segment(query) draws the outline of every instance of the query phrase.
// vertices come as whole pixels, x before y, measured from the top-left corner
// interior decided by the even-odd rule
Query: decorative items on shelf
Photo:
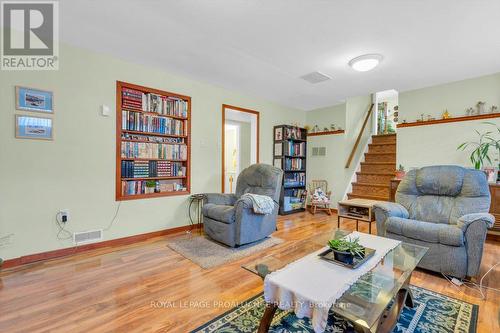
[[[476,105],[477,112],[477,116],[478,115],[484,114],[486,109],[485,108],[486,103],[481,101],[478,101]]]
[[[396,180],[397,179],[403,179],[406,173],[404,166],[401,164],[399,164],[399,166],[395,173]]]
[[[399,117],[399,107],[397,104],[395,107],[394,105],[393,120],[396,123],[398,123]]]
[[[447,119],[451,118],[451,114],[449,113],[447,109],[443,112],[442,117],[442,119]]]
[[[498,113],[498,107],[496,105],[492,105],[490,108],[490,113]]]

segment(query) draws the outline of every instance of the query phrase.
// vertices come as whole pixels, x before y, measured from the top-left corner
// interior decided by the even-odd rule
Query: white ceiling
[[[500,0],[290,0],[190,0],[159,1],[119,0],[68,0],[60,2],[60,31],[62,40],[72,45],[107,53],[132,61],[163,68],[168,71],[296,108],[307,110],[340,103],[347,97],[389,89],[403,91],[492,73],[500,71]],[[371,72],[354,72],[347,64],[350,59],[366,53],[380,53],[385,57],[380,66]],[[332,77],[332,80],[313,85],[298,78],[312,71],[319,71]]]

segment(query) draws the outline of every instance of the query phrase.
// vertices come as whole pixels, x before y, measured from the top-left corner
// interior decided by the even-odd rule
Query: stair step
[[[396,167],[396,163],[394,162],[361,162],[361,172],[369,172],[367,173],[374,172],[380,172],[391,173],[395,171]]]
[[[386,172],[387,173],[381,172],[356,172],[356,176],[357,182],[364,183],[383,183],[390,184],[390,180],[394,178],[395,174],[394,173]]]
[[[389,197],[382,196],[366,195],[361,195],[359,194],[347,193],[348,199],[352,199],[357,198],[373,200],[382,201],[388,201],[389,199]]]
[[[396,162],[396,153],[394,152],[367,152],[369,153],[365,153],[365,162]]]
[[[359,183],[352,183],[352,193],[355,194],[366,195],[370,195],[384,197],[388,197],[389,195],[389,184],[379,184]]]
[[[370,143],[369,146],[368,153],[396,153],[396,143]]]
[[[373,135],[372,138],[372,142],[375,143],[395,143],[396,141],[396,134],[389,134],[385,135]]]

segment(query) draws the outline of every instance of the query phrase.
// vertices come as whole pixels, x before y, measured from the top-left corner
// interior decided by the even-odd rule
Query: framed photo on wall
[[[15,134],[16,138],[32,139],[45,140],[53,140],[53,121],[51,118],[30,116],[20,115],[16,115],[15,124]]]
[[[24,87],[16,86],[16,109],[26,111],[31,111],[45,113],[54,113],[54,103],[53,92],[49,91],[42,90]]]

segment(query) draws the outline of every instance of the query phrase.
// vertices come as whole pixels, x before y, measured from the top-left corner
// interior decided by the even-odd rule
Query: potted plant
[[[154,193],[155,191],[156,185],[156,181],[152,180],[148,180],[147,182],[146,180],[146,193]]]
[[[496,180],[494,167],[486,168],[484,163],[488,162],[491,166],[492,162],[492,158],[490,155],[492,148],[497,154],[497,161],[500,154],[500,127],[495,124],[490,122],[484,123],[495,127],[496,130],[482,133],[476,130],[478,137],[478,141],[465,142],[458,146],[456,150],[464,150],[470,146],[474,147],[469,158],[475,169],[479,170],[484,169],[488,174],[489,180]]]
[[[398,179],[403,179],[406,173],[404,166],[401,164],[399,164],[399,166],[395,173],[395,177]]]
[[[353,265],[355,257],[364,258],[365,254],[365,249],[359,242],[359,238],[349,239],[345,238],[341,239],[329,240],[328,245],[334,253],[334,259],[349,265]]]

